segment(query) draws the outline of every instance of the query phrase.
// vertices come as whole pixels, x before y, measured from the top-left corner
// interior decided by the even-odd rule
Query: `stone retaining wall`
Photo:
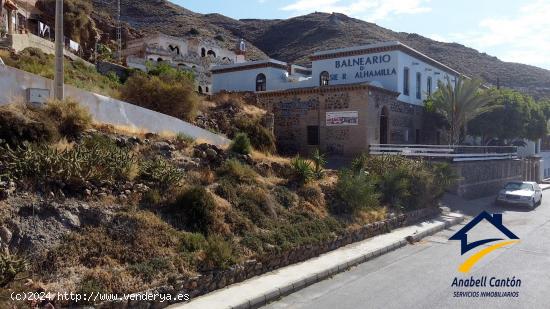
[[[451,164],[460,178],[456,186],[451,191],[462,197],[469,199],[478,198],[484,196],[494,195],[509,181],[523,180],[522,173],[522,160],[490,160],[488,161],[455,162]]]
[[[386,220],[366,225],[356,230],[347,232],[333,239],[323,243],[299,247],[289,251],[278,254],[271,254],[233,266],[227,270],[210,272],[190,278],[183,278],[175,280],[172,284],[140,292],[150,294],[169,294],[174,295],[188,293],[192,299],[216,290],[286,266],[304,261],[355,242],[361,241],[375,236],[387,233],[394,229],[410,225],[436,216],[440,214],[439,208],[426,208],[399,215]],[[171,303],[158,301],[144,302],[131,302],[120,301],[100,304],[97,308],[133,308],[139,305],[139,308],[153,308],[158,309],[167,307]]]

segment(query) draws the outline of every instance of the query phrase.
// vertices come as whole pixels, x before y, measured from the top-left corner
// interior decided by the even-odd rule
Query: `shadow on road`
[[[464,199],[456,195],[450,194],[446,194],[443,198],[441,202],[443,207],[448,207],[451,212],[459,212],[468,216],[476,216],[484,210],[490,213],[516,212],[527,212],[532,211],[526,207],[514,206],[496,206],[494,203],[495,197],[494,195],[477,199],[469,200]]]

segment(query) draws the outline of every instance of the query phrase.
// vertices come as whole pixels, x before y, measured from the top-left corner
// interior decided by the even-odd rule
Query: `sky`
[[[236,1],[224,0],[170,0],[175,3],[198,13],[219,13],[237,19],[250,18],[273,19],[283,19],[315,12],[340,12],[352,17],[375,23],[390,30],[416,33],[442,42],[456,42],[497,57],[505,61],[524,63],[550,69],[550,0],[461,0],[457,1],[447,0],[240,0]]]

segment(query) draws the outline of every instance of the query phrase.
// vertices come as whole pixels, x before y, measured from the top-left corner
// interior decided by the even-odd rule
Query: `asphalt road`
[[[517,208],[492,206],[492,198],[464,201],[454,197],[447,197],[445,201],[452,210],[460,210],[467,215],[475,216],[483,210],[493,213],[502,213],[504,225],[520,238],[520,242],[511,246],[495,250],[480,260],[468,274],[458,273],[458,266],[472,254],[484,248],[479,247],[461,256],[460,251],[460,242],[447,240],[464,225],[458,225],[427,238],[418,243],[399,249],[326,280],[322,281],[270,304],[265,307],[270,309],[281,308],[343,309],[352,308],[532,308],[550,308],[550,190],[544,193],[542,205],[532,211]],[[463,279],[472,277],[479,278],[483,276],[501,278],[514,277],[521,280],[521,287],[451,287],[454,278]],[[504,237],[490,224],[484,221],[469,232],[469,242],[485,238]],[[518,297],[455,297],[455,292],[481,292],[483,291],[518,292]]]

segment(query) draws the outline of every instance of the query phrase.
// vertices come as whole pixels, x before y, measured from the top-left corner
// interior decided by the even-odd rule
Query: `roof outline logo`
[[[474,265],[486,255],[495,250],[502,247],[514,244],[519,242],[519,237],[503,225],[502,214],[494,214],[492,215],[485,211],[483,211],[457,232],[448,239],[451,240],[460,240],[461,244],[461,256],[472,250],[480,246],[493,242],[499,242],[483,249],[469,257],[459,268],[459,272],[469,272]],[[484,220],[488,222],[507,237],[509,239],[497,238],[492,238],[484,239],[468,243],[468,232]]]

